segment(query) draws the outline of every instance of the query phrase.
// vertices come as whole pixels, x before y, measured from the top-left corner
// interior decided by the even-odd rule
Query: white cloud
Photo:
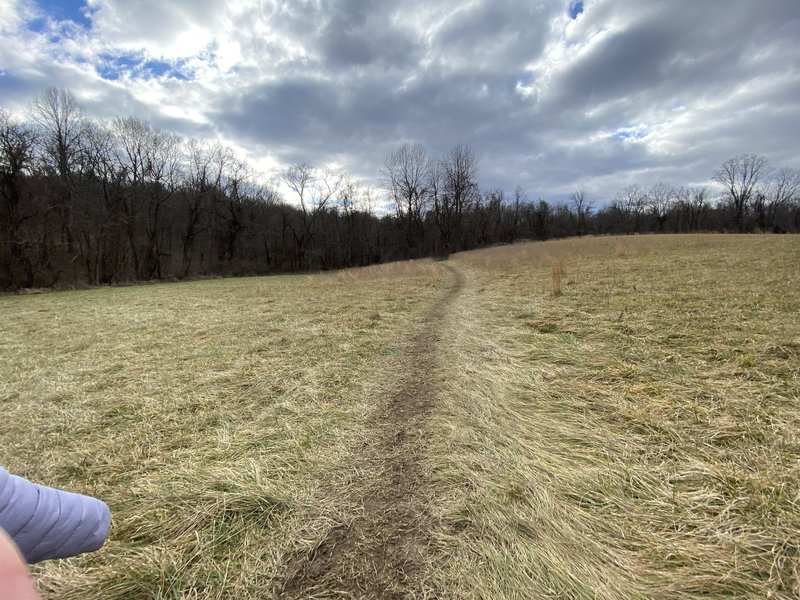
[[[4,35],[17,32],[23,23],[22,15],[24,11],[24,0],[0,0],[0,33]]]
[[[224,3],[192,2],[145,0],[130,2],[115,0],[90,0],[92,30],[98,41],[110,48],[134,52],[144,50],[152,57],[171,59],[195,56],[214,42],[213,23],[223,16]]]

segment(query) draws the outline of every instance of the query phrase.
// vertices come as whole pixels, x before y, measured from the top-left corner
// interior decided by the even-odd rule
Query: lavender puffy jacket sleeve
[[[11,537],[17,545],[28,563],[34,563],[44,560],[67,557],[99,549],[107,539],[110,523],[110,512],[106,504],[94,498],[35,484],[12,474],[0,467],[0,525]]]

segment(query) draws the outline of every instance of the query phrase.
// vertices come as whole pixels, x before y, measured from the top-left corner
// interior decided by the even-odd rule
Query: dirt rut
[[[427,444],[424,438],[425,423],[432,409],[435,397],[431,376],[436,363],[436,349],[442,334],[442,325],[448,309],[465,284],[462,273],[449,265],[443,264],[451,279],[450,286],[431,308],[418,332],[412,337],[396,390],[371,418],[370,429],[375,433],[356,458],[369,476],[359,485],[352,504],[362,503],[362,508],[350,521],[335,528],[309,552],[290,561],[288,575],[277,590],[279,598],[349,598],[394,599],[416,597],[422,592],[421,575],[425,563],[430,525],[428,479],[420,464]]]

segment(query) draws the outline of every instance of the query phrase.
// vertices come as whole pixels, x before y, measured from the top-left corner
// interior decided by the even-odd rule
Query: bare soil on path
[[[288,574],[280,583],[277,593],[280,598],[351,598],[394,599],[418,597],[423,594],[421,577],[428,549],[431,518],[429,509],[430,487],[421,463],[426,451],[425,428],[437,395],[431,380],[437,361],[437,347],[443,335],[443,326],[449,308],[464,286],[464,275],[450,265],[442,264],[452,280],[449,287],[430,309],[418,331],[411,338],[405,360],[400,363],[396,389],[371,416],[369,426],[373,434],[355,458],[360,471],[368,475],[355,489],[349,504],[362,506],[351,519],[335,528],[311,550],[288,561]]]

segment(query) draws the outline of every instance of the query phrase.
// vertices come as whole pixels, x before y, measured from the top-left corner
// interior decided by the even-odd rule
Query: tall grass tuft
[[[341,283],[350,283],[367,280],[401,279],[421,276],[436,278],[442,274],[440,267],[432,259],[419,259],[415,260],[399,261],[346,269],[334,272],[331,276]]]
[[[555,261],[551,267],[551,291],[554,296],[560,296],[562,293],[562,289],[563,267],[561,261]]]

